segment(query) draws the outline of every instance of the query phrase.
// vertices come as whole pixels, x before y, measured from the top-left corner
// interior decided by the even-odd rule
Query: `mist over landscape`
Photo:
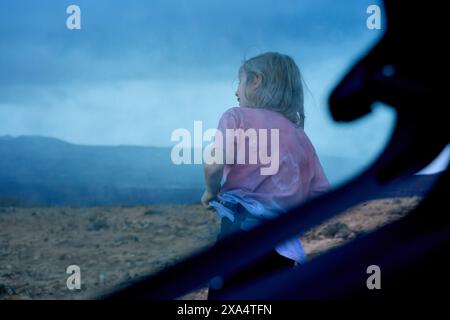
[[[244,59],[265,51],[277,51],[291,55],[300,67],[305,83],[305,131],[315,148],[333,188],[359,174],[376,159],[388,142],[395,124],[395,114],[389,106],[376,104],[370,114],[354,122],[342,124],[333,121],[328,111],[327,96],[352,63],[363,55],[382,36],[383,30],[370,30],[366,27],[367,7],[374,2],[352,0],[343,5],[334,1],[259,1],[257,7],[250,2],[232,1],[216,3],[203,0],[189,2],[182,0],[148,2],[137,0],[125,5],[119,1],[77,1],[82,13],[81,30],[67,30],[66,2],[20,0],[4,2],[0,5],[0,156],[0,198],[3,204],[40,205],[127,205],[157,203],[198,203],[204,187],[202,165],[175,165],[170,161],[171,133],[180,128],[192,131],[194,121],[202,121],[204,128],[216,128],[220,117],[225,110],[236,105],[237,70]]]
[[[199,202],[204,186],[202,165],[174,165],[171,160],[171,148],[157,147],[113,146],[87,146],[72,144],[58,139],[35,136],[0,136],[0,201],[5,204],[36,205],[72,205],[76,206],[103,205],[129,205],[163,203],[193,204]],[[318,155],[330,181],[333,186],[344,181],[361,170],[364,164],[356,159],[348,159],[322,155]]]
[[[355,175],[374,160],[388,141],[395,122],[395,114],[388,106],[376,105],[372,114],[350,124],[335,123],[328,112],[327,105],[328,94],[353,61],[361,56],[381,37],[383,30],[369,30],[366,25],[368,1],[350,1],[344,6],[333,1],[259,1],[256,7],[252,2],[230,1],[223,2],[174,0],[149,2],[138,0],[127,3],[116,1],[76,1],[81,11],[81,30],[66,29],[66,2],[20,0],[2,2],[0,6],[0,162],[0,196],[4,203],[59,205],[93,205],[159,203],[197,203],[203,189],[203,173],[200,165],[174,165],[170,160],[171,134],[180,127],[192,132],[194,121],[201,121],[205,129],[216,128],[220,117],[228,108],[236,106],[237,73],[242,60],[266,51],[278,51],[292,56],[299,66],[305,82],[305,131],[315,147],[330,182],[335,186]]]

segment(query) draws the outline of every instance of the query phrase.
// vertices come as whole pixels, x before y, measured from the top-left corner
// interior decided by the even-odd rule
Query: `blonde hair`
[[[296,125],[303,128],[305,116],[304,111],[304,97],[301,74],[299,68],[290,56],[273,52],[267,52],[244,61],[239,70],[239,76],[244,71],[247,79],[245,84],[246,88],[244,93],[247,100],[251,105],[248,107],[257,107],[272,110],[280,113]],[[262,77],[261,85],[250,93],[247,85],[251,84],[257,74]]]

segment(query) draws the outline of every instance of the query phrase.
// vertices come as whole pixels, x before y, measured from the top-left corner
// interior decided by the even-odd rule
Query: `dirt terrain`
[[[0,299],[90,299],[124,282],[146,274],[153,273],[174,263],[194,252],[214,244],[219,230],[219,221],[214,212],[203,209],[200,205],[154,205],[135,207],[45,208],[29,208],[7,207],[0,208]],[[361,233],[368,232],[404,216],[420,202],[421,197],[404,197],[368,201],[360,204],[306,233],[301,238],[308,255],[312,258],[328,250],[351,240]],[[81,290],[68,290],[66,268],[72,264],[81,267]],[[182,299],[206,299],[207,287],[179,298]]]

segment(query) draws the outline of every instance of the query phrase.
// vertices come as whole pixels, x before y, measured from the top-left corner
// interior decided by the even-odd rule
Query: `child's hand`
[[[210,201],[215,199],[217,196],[218,195],[214,194],[207,190],[206,189],[201,198],[201,202],[204,207],[208,209],[212,209],[212,208],[209,204]]]

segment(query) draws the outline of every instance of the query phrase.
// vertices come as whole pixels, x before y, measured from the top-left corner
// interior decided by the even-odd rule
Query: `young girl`
[[[249,229],[266,219],[273,218],[300,204],[308,198],[328,190],[329,184],[313,146],[304,131],[304,114],[302,81],[300,71],[291,57],[277,53],[268,52],[249,59],[242,64],[239,71],[239,84],[236,94],[239,105],[226,111],[221,117],[218,127],[222,137],[227,137],[227,129],[240,129],[245,132],[250,129],[259,130],[266,129],[269,133],[273,129],[278,129],[278,141],[272,141],[268,133],[269,150],[278,150],[278,169],[268,175],[263,175],[260,169],[268,166],[258,158],[256,163],[249,163],[249,152],[258,152],[262,142],[259,139],[257,148],[249,149],[245,139],[233,139],[233,143],[223,142],[215,148],[221,148],[225,159],[220,163],[205,165],[205,179],[206,189],[200,202],[206,207],[215,209],[221,218],[221,231],[219,239],[235,231]],[[303,248],[297,237],[276,247],[273,251],[252,267],[243,271],[229,279],[224,279],[221,288],[210,287],[209,298],[214,298],[220,291],[238,284],[252,277],[262,276],[283,267],[288,267],[305,262],[306,258]],[[225,161],[226,155],[231,152],[235,157],[240,152],[244,152],[246,163]],[[278,144],[278,149],[272,148],[274,142]]]

